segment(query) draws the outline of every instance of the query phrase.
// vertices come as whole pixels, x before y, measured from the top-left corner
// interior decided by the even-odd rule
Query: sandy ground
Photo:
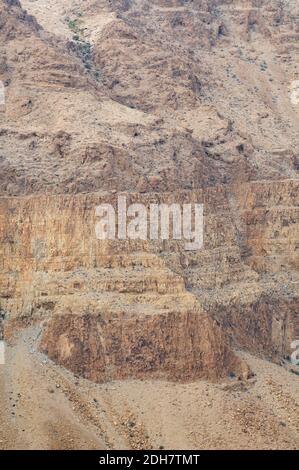
[[[36,351],[39,334],[38,329],[30,329],[23,332],[13,346],[6,347],[6,364],[0,366],[0,449],[160,449],[299,449],[299,380],[297,376],[278,366],[251,356],[245,356],[255,373],[255,377],[245,384],[232,378],[226,382],[214,384],[202,381],[185,384],[180,384],[163,381],[130,381],[96,384],[77,377],[49,361],[46,357]]]

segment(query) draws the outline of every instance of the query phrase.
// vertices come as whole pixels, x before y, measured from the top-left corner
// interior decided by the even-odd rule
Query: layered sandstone
[[[1,200],[2,231],[1,236],[2,256],[1,295],[4,308],[10,313],[6,330],[38,321],[43,323],[45,331],[40,346],[53,360],[86,377],[98,381],[120,378],[149,376],[186,379],[201,377],[215,378],[232,373],[247,377],[248,369],[233,353],[226,338],[214,319],[209,317],[193,294],[186,289],[184,278],[169,269],[163,256],[165,241],[158,244],[142,241],[98,241],[95,232],[95,208],[99,203],[108,202],[115,203],[115,195],[90,194],[81,196],[10,198]],[[134,194],[130,199],[148,204],[154,198]],[[170,201],[172,194],[158,196],[161,200]],[[183,245],[171,247],[177,251],[183,250]],[[28,228],[24,232],[24,219]],[[189,195],[181,194],[182,200]]]
[[[100,381],[110,378],[147,375],[187,378],[199,376],[217,377],[230,372],[240,373],[240,363],[232,354],[225,332],[233,345],[264,354],[275,359],[289,354],[291,341],[298,333],[298,262],[296,255],[298,224],[298,183],[287,181],[283,183],[254,183],[227,191],[220,187],[204,191],[177,193],[175,200],[204,202],[205,214],[204,249],[196,252],[186,252],[182,241],[101,241],[96,239],[95,228],[96,223],[95,208],[100,203],[110,203],[117,207],[117,194],[99,193],[76,196],[51,196],[1,199],[1,235],[2,257],[1,292],[3,308],[10,313],[10,320],[44,321],[45,329],[41,347],[54,360],[87,377]],[[128,202],[141,202],[148,206],[151,201],[173,202],[174,194],[128,195]],[[276,229],[274,234],[267,232],[266,218]],[[260,248],[269,250],[267,255],[259,256]]]
[[[0,314],[7,317],[7,337],[15,326],[43,323],[41,347],[49,357],[75,372],[96,381],[147,376],[187,379],[204,376],[214,378],[231,373],[247,376],[248,368],[234,354],[233,348],[243,348],[277,361],[290,354],[290,342],[298,337],[298,109],[290,97],[291,82],[298,79],[298,13],[295,2],[242,0],[180,1],[51,1],[2,0],[0,4],[0,80],[4,82],[6,103],[0,114]],[[95,206],[101,202],[115,203],[120,190],[135,202],[204,202],[205,233],[203,250],[187,253],[183,244],[175,241],[154,243],[131,241],[99,242],[95,236]],[[50,19],[47,8],[54,10]]]

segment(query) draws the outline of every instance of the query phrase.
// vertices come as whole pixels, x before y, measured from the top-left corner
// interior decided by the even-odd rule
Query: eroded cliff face
[[[205,314],[195,309],[188,312],[183,308],[179,311],[160,311],[153,306],[155,313],[132,316],[126,308],[123,314],[112,315],[109,311],[105,314],[96,316],[84,315],[65,315],[53,318],[47,325],[41,344],[41,350],[57,363],[88,379],[99,382],[132,378],[162,378],[172,380],[192,380],[204,377],[212,380],[232,374],[246,380],[249,375],[249,367],[234,355],[217,325]]]
[[[291,341],[298,335],[298,257],[297,250],[298,216],[298,183],[290,180],[285,182],[253,183],[242,187],[214,188],[203,191],[145,195],[127,194],[127,202],[141,202],[147,206],[154,201],[169,203],[175,201],[204,203],[204,249],[194,252],[186,252],[182,241],[98,241],[95,232],[96,221],[95,208],[99,203],[110,203],[117,208],[117,194],[101,193],[73,196],[49,196],[1,199],[1,227],[2,267],[0,290],[3,308],[10,313],[7,329],[8,335],[12,327],[38,321],[45,325],[40,348],[52,359],[85,377],[100,381],[125,377],[160,376],[185,379],[204,376],[214,378],[233,373],[246,376],[249,370],[232,352],[233,347],[244,348],[276,360],[289,354]],[[276,229],[268,231],[269,224]]]
[[[9,339],[15,329],[36,322],[44,324],[40,347],[52,359],[79,374],[96,381],[146,376],[188,379],[199,377],[217,378],[232,373],[245,377],[250,371],[232,350],[239,348],[277,360],[290,354],[290,342],[298,337],[298,107],[290,95],[290,86],[298,77],[298,13],[295,1],[181,1],[64,1],[50,0],[51,19],[43,1],[0,1],[1,27],[0,78],[5,86],[5,107],[0,108],[0,290],[1,310],[7,315],[6,334]],[[115,203],[120,190],[134,202],[204,202],[205,233],[203,250],[187,253],[182,242],[98,241],[95,236],[95,206],[101,202]]]
[[[103,195],[95,193],[77,196],[53,196],[1,199],[1,239],[3,267],[1,277],[1,294],[3,306],[10,314],[6,329],[7,338],[18,328],[36,322],[42,322],[44,330],[40,347],[49,357],[73,371],[96,381],[133,377],[166,377],[170,379],[189,379],[201,377],[218,378],[230,373],[246,378],[250,369],[235,356],[225,335],[214,319],[207,315],[194,295],[186,289],[184,278],[171,270],[163,256],[165,249],[174,250],[179,254],[184,248],[176,242],[158,243],[143,241],[101,241],[96,239],[95,228],[96,224],[95,209],[99,203],[109,202],[116,205],[116,194]],[[136,194],[128,195],[128,201],[138,201],[148,204],[155,199],[155,195],[141,196]],[[173,194],[157,195],[161,201],[170,202]],[[186,193],[176,195],[184,201],[191,195]],[[193,194],[193,199],[202,194]]]
[[[208,227],[208,234],[220,232],[222,236],[222,245],[210,251],[214,257],[207,257],[207,250],[191,255],[187,265],[184,269],[184,275],[205,309],[226,328],[236,344],[253,352],[265,353],[272,358],[289,354],[292,338],[298,337],[298,212],[298,181],[290,180],[247,184],[229,189],[226,193],[227,200],[224,206],[224,212],[215,211],[216,225]],[[209,236],[206,243],[209,248]]]

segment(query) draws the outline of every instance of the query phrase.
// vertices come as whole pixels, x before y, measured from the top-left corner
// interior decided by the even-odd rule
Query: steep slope
[[[1,185],[2,193],[13,195],[36,192],[78,192],[112,188],[120,190],[162,191],[182,188],[189,189],[252,179],[295,177],[297,173],[298,123],[297,107],[290,100],[290,85],[298,78],[296,38],[298,23],[296,4],[290,1],[284,4],[261,2],[256,7],[255,2],[172,2],[171,6],[157,2],[64,2],[36,0],[21,3],[43,24],[43,31],[33,19],[21,12],[18,2],[2,3],[2,18],[7,27],[0,29],[4,46],[0,79],[7,84],[6,114],[2,116],[2,151],[1,174],[7,176]],[[14,22],[17,33],[12,34],[8,25]],[[49,8],[54,11],[49,22]]]
[[[292,340],[299,339],[299,265],[298,100],[294,94],[299,80],[298,63],[299,14],[297,0],[63,0],[0,0],[0,78],[5,88],[5,106],[0,105],[0,339],[6,339],[6,366],[0,365],[0,448],[93,449],[298,448],[298,370],[289,364]],[[204,247],[199,251],[187,252],[182,241],[98,241],[95,236],[95,208],[100,202],[115,204],[120,191],[131,202],[143,203],[147,208],[151,202],[181,203],[193,201],[204,204]]]
[[[164,180],[161,187],[161,177],[151,177],[153,185],[163,188],[180,187],[182,182],[176,176],[182,172],[183,186],[190,187],[205,184],[212,178],[219,179],[216,163],[205,164],[204,153],[199,141],[193,138],[187,130],[170,128],[161,124],[159,117],[136,110],[111,99],[103,86],[88,69],[90,58],[87,51],[88,63],[81,60],[87,43],[62,42],[31,25],[32,20],[22,13],[17,3],[9,9],[4,1],[2,17],[6,25],[15,21],[15,29],[21,28],[20,34],[9,35],[7,27],[1,30],[4,51],[3,66],[4,72],[0,78],[6,83],[6,110],[1,115],[1,186],[3,195],[16,195],[37,192],[79,192],[113,188],[128,190],[138,187],[144,191],[147,183],[144,175],[150,172],[153,165],[160,169]],[[134,136],[140,126],[144,128],[145,137],[142,144]]]

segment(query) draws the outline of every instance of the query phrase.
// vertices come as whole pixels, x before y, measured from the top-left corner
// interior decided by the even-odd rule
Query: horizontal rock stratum
[[[79,449],[110,450],[197,449],[242,449],[299,449],[298,343],[299,331],[299,36],[298,0],[0,0],[0,340],[3,353],[0,368],[0,449]],[[99,204],[111,204],[113,229],[119,234],[124,223],[112,215],[122,197],[128,204],[142,204],[149,223],[152,204],[178,204],[184,216],[184,203],[203,205],[203,246],[200,229],[197,244],[190,249],[190,236],[183,222],[183,240],[159,237],[100,239]],[[193,217],[193,232],[202,214],[198,205],[198,218]]]
[[[100,382],[114,379],[145,376],[188,380],[200,377],[247,376],[251,372],[235,351],[244,349],[277,362],[289,356],[291,342],[299,337],[298,312],[298,168],[298,108],[294,95],[298,78],[298,20],[297,1],[240,0],[148,1],[115,0],[37,1],[0,0],[0,75],[4,102],[0,106],[0,272],[1,330],[4,316],[7,339],[20,328],[35,322],[42,325],[40,349],[56,362],[85,377]],[[155,202],[180,203],[195,201],[204,204],[204,248],[188,253],[181,242],[100,241],[95,238],[95,206],[102,202],[114,202],[120,192],[134,202]]]
[[[231,348],[243,348],[276,359],[289,354],[291,340],[298,335],[298,268],[297,238],[299,218],[298,195],[298,181],[284,181],[249,183],[240,187],[217,187],[201,191],[143,195],[126,193],[128,201],[149,205],[153,200],[166,203],[196,201],[204,204],[204,245],[202,251],[186,252],[182,241],[97,240],[95,233],[96,206],[102,203],[116,204],[117,194],[108,192],[67,196],[36,196],[0,199],[1,235],[1,261],[0,292],[2,308],[9,313],[8,332],[19,325],[42,321],[44,328],[40,347],[49,357],[73,371],[93,380],[102,381],[119,378],[152,376],[185,379],[200,377],[216,378],[232,373],[240,375],[249,373],[246,365],[236,358]]]

